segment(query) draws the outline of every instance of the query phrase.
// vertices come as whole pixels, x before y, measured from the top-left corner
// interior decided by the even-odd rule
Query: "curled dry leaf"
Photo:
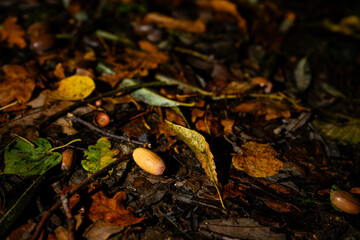
[[[240,170],[245,171],[249,175],[255,177],[269,177],[277,174],[280,168],[284,163],[275,157],[279,154],[272,148],[272,147],[266,144],[262,144],[251,141],[243,144],[241,148],[244,154],[238,154],[233,157],[232,162],[235,167]]]
[[[169,127],[175,132],[177,137],[181,140],[189,147],[196,157],[200,162],[206,174],[210,179],[213,183],[218,193],[223,208],[225,208],[218,187],[218,182],[216,170],[216,166],[214,161],[214,157],[210,150],[209,144],[208,144],[203,136],[199,133],[195,131],[179,125],[170,122],[165,120]]]

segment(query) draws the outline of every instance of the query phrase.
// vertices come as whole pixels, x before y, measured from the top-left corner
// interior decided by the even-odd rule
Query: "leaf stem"
[[[54,151],[55,150],[57,150],[65,147],[75,142],[82,141],[81,139],[75,139],[66,144],[61,146],[55,147],[49,150],[48,152],[50,153]]]
[[[26,142],[34,148],[36,147],[36,145],[30,141],[23,137],[15,133],[14,135],[20,139]]]

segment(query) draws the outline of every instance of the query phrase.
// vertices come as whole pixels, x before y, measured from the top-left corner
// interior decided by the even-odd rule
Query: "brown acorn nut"
[[[72,149],[66,149],[62,154],[62,163],[61,168],[63,171],[67,171],[71,170],[72,167],[74,163],[74,150]]]
[[[95,121],[98,126],[103,127],[104,127],[109,124],[110,120],[109,116],[105,113],[98,113],[95,117]]]
[[[360,203],[356,197],[352,194],[348,192],[341,190],[337,190],[333,192],[332,192],[330,196],[330,199],[333,205],[343,212],[350,214],[356,214],[360,213]]]
[[[133,152],[133,158],[136,163],[140,168],[149,173],[155,175],[162,175],[166,167],[164,162],[160,156],[159,156],[155,153],[147,149],[143,148],[136,148]]]

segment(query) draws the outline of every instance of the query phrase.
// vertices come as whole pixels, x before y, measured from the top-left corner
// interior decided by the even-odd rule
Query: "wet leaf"
[[[110,198],[106,197],[102,191],[97,192],[91,197],[93,201],[90,207],[88,217],[94,222],[99,221],[97,220],[102,220],[111,225],[120,225],[120,226],[136,224],[144,220],[144,217],[136,217],[134,214],[134,209],[130,207],[125,207],[124,204],[126,200],[126,193],[122,191],[116,193],[114,197]]]
[[[178,30],[187,32],[196,33],[203,33],[206,31],[206,27],[205,23],[201,20],[199,19],[195,21],[185,20],[181,20],[169,17],[165,15],[158,13],[149,13],[144,17],[143,21],[146,22],[153,23],[157,23],[165,27],[166,28]]]
[[[116,160],[116,158],[113,158],[120,152],[117,149],[111,150],[111,144],[107,137],[103,137],[99,139],[98,139],[95,145],[91,145],[88,147],[89,151],[84,151],[84,154],[87,156],[86,159],[81,161],[81,164],[84,168],[87,171],[91,174],[105,167],[109,164]]]
[[[269,177],[277,174],[280,168],[284,163],[275,157],[279,154],[272,148],[272,147],[266,144],[262,144],[250,141],[244,144],[241,147],[243,154],[238,154],[233,157],[232,162],[236,168],[245,172],[249,175],[255,177]]]
[[[92,224],[87,228],[85,233],[84,233],[83,237],[88,240],[104,240],[111,239],[111,235],[112,236],[117,233],[121,232],[126,228],[123,226],[118,226],[110,225],[107,223],[103,221],[98,221],[93,224]]]
[[[3,65],[2,69],[5,75],[2,79],[0,76],[0,106],[3,106],[7,104],[16,99],[21,103],[25,103],[29,101],[35,88],[35,83],[34,74],[29,69],[19,65]],[[26,64],[27,67],[31,67],[30,65]]]
[[[197,132],[193,130],[187,128],[180,125],[174,124],[166,120],[165,121],[169,126],[176,134],[177,138],[181,140],[189,147],[196,157],[200,162],[206,174],[210,179],[212,181],[218,192],[219,196],[222,196],[219,194],[218,185],[218,181],[217,177],[216,168],[213,155],[210,150],[209,144],[208,144],[203,136]],[[222,203],[222,198],[220,198]]]
[[[276,202],[268,200],[263,200],[264,203],[270,208],[277,212],[291,212],[291,205],[288,203],[281,202],[281,203]]]
[[[330,138],[336,140],[339,144],[343,145],[352,144],[356,144],[360,142],[360,119],[349,119],[349,121],[334,121],[334,119],[317,119],[312,122],[316,127],[320,129],[321,133]]]
[[[46,90],[45,89],[44,94],[51,98],[61,100],[73,100],[71,101],[81,100],[89,96],[95,88],[95,84],[93,80],[89,77],[87,76],[75,75],[70,77],[69,77],[62,80],[58,83],[58,87],[57,89],[53,91]]]
[[[184,103],[172,100],[171,100],[156,93],[150,90],[145,88],[141,88],[141,89],[135,91],[131,93],[131,96],[142,101],[143,102],[149,105],[156,106],[165,107],[169,107],[184,106],[191,107],[195,105],[195,103]],[[129,79],[124,79],[120,86],[124,86],[124,87],[136,85],[136,81]]]
[[[303,57],[298,63],[295,69],[294,73],[296,85],[298,90],[301,92],[305,91],[309,86],[311,81],[311,74],[308,62],[306,57]]]
[[[24,140],[18,139],[6,146],[4,155],[5,163],[5,168],[2,174],[15,174],[23,176],[41,175],[43,174],[61,162],[61,154],[57,152],[51,152],[49,151],[52,147],[50,143],[45,139],[39,138],[33,142],[36,146],[34,147]]]
[[[17,17],[13,17],[11,16],[7,18],[6,18],[2,24],[2,29],[0,26],[0,41],[7,41],[10,47],[12,47],[15,45],[19,47],[20,48],[25,48],[27,44],[24,38],[25,32],[21,27],[20,25],[16,24],[17,20]]]

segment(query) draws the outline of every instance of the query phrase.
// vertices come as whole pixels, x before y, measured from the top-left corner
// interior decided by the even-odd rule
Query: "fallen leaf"
[[[145,22],[152,23],[157,23],[163,26],[163,27],[177,30],[182,31],[194,33],[203,33],[206,31],[206,27],[205,23],[201,20],[199,19],[195,21],[185,20],[175,19],[159,13],[149,13],[144,17],[143,21]]]
[[[277,212],[283,212],[281,213],[287,212],[291,212],[291,206],[290,204],[285,202],[279,203],[268,200],[263,200],[264,203],[270,208]]]
[[[131,49],[129,48],[125,49],[125,53],[117,56],[109,55],[107,59],[104,62],[106,65],[113,66],[112,70],[116,75],[103,74],[98,78],[101,80],[108,83],[114,88],[119,82],[125,78],[131,78],[138,75],[141,76],[147,76],[149,70],[157,68],[159,64],[163,64],[168,60],[168,56],[164,53],[158,50],[156,46],[146,41],[139,41],[139,46],[142,51]]]
[[[255,177],[268,177],[276,175],[283,164],[284,163],[276,158],[278,154],[272,147],[266,144],[262,144],[251,141],[242,145],[241,148],[244,154],[238,154],[233,157],[232,162],[235,167],[236,168],[245,172],[249,175]]]
[[[90,174],[100,170],[101,169],[105,167],[109,164],[116,160],[116,158],[113,158],[120,152],[117,149],[111,150],[111,144],[107,137],[103,137],[99,139],[98,139],[95,145],[91,145],[88,147],[89,151],[84,151],[84,154],[87,156],[86,159],[81,161],[81,164],[86,171]]]
[[[339,144],[343,145],[352,144],[356,144],[360,142],[360,119],[350,118],[336,119],[332,119],[329,118],[325,119],[315,119],[312,123],[320,130],[322,134],[332,139],[336,140]],[[343,120],[347,119],[347,121]]]
[[[218,185],[218,181],[217,177],[216,168],[213,155],[210,150],[209,144],[208,144],[203,136],[197,132],[193,130],[187,128],[180,125],[174,124],[166,120],[165,121],[169,126],[176,134],[177,138],[181,140],[189,147],[196,157],[200,162],[206,174],[210,179],[213,183],[218,193],[221,202],[224,208],[225,208],[223,204],[221,196],[219,192]]]
[[[61,154],[58,152],[51,152],[49,151],[52,147],[50,143],[45,139],[39,138],[33,142],[35,146],[30,145],[29,143],[23,140],[19,139],[16,140],[6,146],[4,155],[5,163],[5,168],[1,174],[15,174],[25,176],[42,175],[53,167],[60,163],[62,158]]]
[[[204,8],[212,9],[214,11],[229,14],[236,18],[238,22],[238,27],[243,30],[243,33],[247,34],[247,22],[238,12],[236,4],[226,0],[199,0],[201,1],[196,1],[196,3],[199,7]]]
[[[235,123],[235,120],[227,119],[222,119],[220,122],[220,123],[224,128],[224,134],[227,136],[229,136],[232,132],[233,127]]]
[[[301,92],[304,92],[309,86],[311,82],[311,74],[308,62],[306,57],[304,57],[298,62],[294,72],[295,81],[297,89]]]
[[[249,113],[261,116],[265,115],[265,120],[269,121],[270,120],[278,118],[290,118],[291,114],[288,105],[280,101],[276,101],[271,99],[267,99],[263,98],[265,99],[258,99],[250,100],[239,105],[232,109],[233,112],[242,112]]]
[[[279,233],[275,233],[271,231],[270,227],[260,225],[260,224],[253,219],[247,218],[231,218],[227,219],[216,219],[206,220],[202,221],[199,225],[200,228],[226,236],[233,238],[240,239],[249,239],[254,240],[258,239],[277,240],[285,240],[286,238],[284,234]]]
[[[116,226],[110,225],[107,223],[103,221],[97,221],[89,226],[85,231],[83,235],[84,238],[88,240],[105,240],[110,239],[110,237],[117,233],[121,232],[126,228],[123,226]]]
[[[21,103],[25,103],[29,101],[35,88],[35,73],[30,70],[32,66],[30,62],[24,65],[26,66],[14,65],[6,65],[2,66],[2,71],[6,74],[2,79],[0,76],[0,106],[3,106],[7,104],[16,99]]]
[[[62,80],[58,83],[58,87],[55,91],[45,90],[43,93],[49,97],[54,99],[61,100],[68,100],[72,101],[81,100],[89,96],[95,88],[95,84],[93,80],[89,77],[87,76],[76,75],[69,77]]]
[[[141,88],[131,93],[130,95],[135,98],[149,105],[155,106],[166,107],[171,107],[182,106],[191,107],[195,105],[195,103],[184,103],[176,101],[169,99],[150,90],[146,88]],[[120,85],[122,87],[134,86],[136,83],[134,80],[130,79],[124,79]]]
[[[26,47],[26,42],[24,38],[25,32],[21,27],[20,25],[16,24],[17,20],[17,17],[14,17],[10,16],[4,20],[2,24],[3,28],[0,28],[0,41],[7,41],[9,45],[9,47],[13,47],[15,45],[22,49]]]
[[[97,192],[91,197],[93,201],[90,207],[88,217],[94,222],[101,220],[105,221],[108,224],[113,225],[117,225],[121,226],[137,224],[145,219],[145,217],[136,217],[134,214],[134,209],[130,207],[125,208],[124,203],[126,200],[126,193],[122,191],[116,193],[114,197],[110,198],[106,197],[102,191]]]

